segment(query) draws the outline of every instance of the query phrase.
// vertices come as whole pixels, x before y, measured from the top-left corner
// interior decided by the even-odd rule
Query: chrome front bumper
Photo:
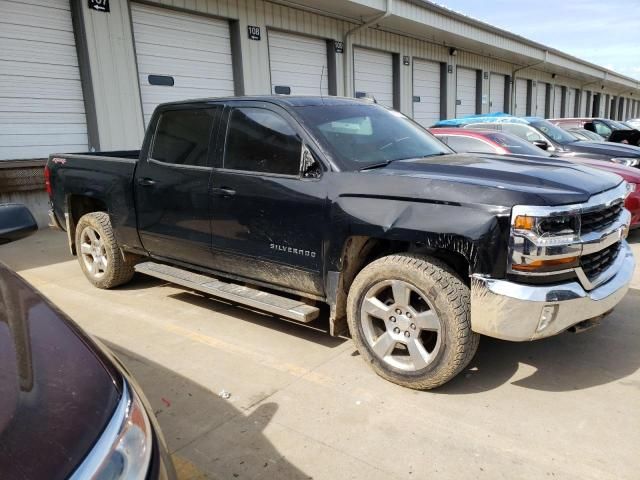
[[[579,282],[575,281],[549,286],[541,286],[520,284],[503,280],[497,280],[473,275],[471,281],[471,318],[473,331],[496,338],[514,341],[528,341],[555,335],[582,321],[598,317],[609,312],[623,298],[627,291],[634,272],[635,264],[631,250],[625,240],[622,244],[618,257],[609,270],[612,274],[611,278],[594,289],[589,291],[585,290]],[[542,325],[548,321],[547,326]],[[542,322],[543,312],[545,317]]]

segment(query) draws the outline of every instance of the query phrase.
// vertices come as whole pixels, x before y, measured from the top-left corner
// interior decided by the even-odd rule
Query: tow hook
[[[573,333],[582,333],[595,327],[599,326],[602,322],[602,320],[613,310],[611,310],[601,315],[590,319],[585,320],[574,325],[568,328],[567,331]]]

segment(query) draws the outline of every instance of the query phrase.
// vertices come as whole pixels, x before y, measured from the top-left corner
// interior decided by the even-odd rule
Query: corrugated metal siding
[[[87,151],[88,143],[85,110],[70,9],[68,0],[1,0],[0,5],[0,160],[43,158],[54,152],[61,151],[70,152]]]

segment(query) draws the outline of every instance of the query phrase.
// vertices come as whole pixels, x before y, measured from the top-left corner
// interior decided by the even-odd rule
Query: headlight
[[[622,157],[613,157],[615,158],[611,158],[611,161],[615,163],[621,164],[626,166],[633,167],[637,166],[640,162],[640,160],[636,158]]]
[[[516,272],[527,273],[546,273],[569,269],[578,266],[580,249],[577,245],[580,231],[580,216],[576,214],[561,215],[540,217],[525,215],[517,215],[513,218],[511,232],[511,269]]]
[[[89,479],[106,480],[141,479],[146,478],[151,456],[152,438],[150,423],[143,405],[136,393],[124,382],[123,387],[122,397],[113,416],[92,450],[71,477],[71,480]]]

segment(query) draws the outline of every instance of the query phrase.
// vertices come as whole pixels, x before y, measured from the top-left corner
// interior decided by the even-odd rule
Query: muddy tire
[[[135,258],[128,256],[124,257],[117,244],[108,214],[104,212],[94,212],[84,215],[77,224],[75,235],[75,243],[78,260],[83,271],[88,280],[95,286],[102,289],[112,288],[130,281],[134,274]]]
[[[441,386],[456,375],[470,363],[477,349],[480,336],[471,330],[469,289],[449,266],[434,258],[410,254],[397,254],[381,258],[366,266],[356,277],[350,289],[347,302],[347,315],[350,332],[357,349],[378,375],[394,383],[410,388],[424,390]]]

